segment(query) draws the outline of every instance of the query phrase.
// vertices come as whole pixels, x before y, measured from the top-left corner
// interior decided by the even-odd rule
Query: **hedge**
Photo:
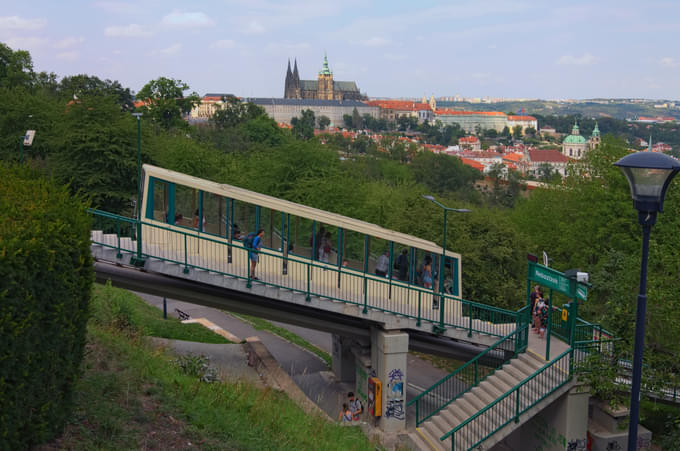
[[[69,195],[68,189],[28,168],[0,164],[0,449],[25,449],[58,436],[71,412],[73,383],[78,377],[85,347],[88,306],[94,276],[89,244],[90,221],[84,201]]]

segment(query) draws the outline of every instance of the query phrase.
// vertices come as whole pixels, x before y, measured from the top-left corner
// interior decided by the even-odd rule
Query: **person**
[[[241,238],[241,232],[239,227],[237,223],[233,223],[232,230],[232,235],[233,239],[238,240],[242,239]]]
[[[530,295],[531,308],[530,312],[534,315],[537,300],[539,297],[543,297],[543,294],[539,285],[534,286],[534,290]],[[532,328],[535,329],[536,325],[535,318],[533,322],[532,320]]]
[[[342,423],[350,423],[352,420],[352,416],[351,411],[347,403],[343,403],[343,406],[341,411],[339,415],[339,421]]]
[[[377,259],[376,265],[375,274],[381,277],[386,277],[388,272],[389,266],[389,253],[386,249],[383,254]]]
[[[353,421],[360,421],[360,416],[363,411],[362,405],[359,399],[355,397],[354,392],[348,392],[349,408],[351,412],[351,417]]]
[[[196,209],[193,221],[193,228],[198,229],[199,223],[199,209]],[[206,221],[205,216],[203,216],[202,225],[202,229],[205,230]]]
[[[313,246],[312,259],[315,260],[319,258],[319,251],[321,247],[321,242],[326,233],[325,228],[321,226],[316,236],[310,237],[310,246]]]
[[[422,271],[422,282],[424,288],[431,289],[433,281],[432,274],[432,260],[426,257]]]
[[[259,280],[255,275],[255,269],[258,263],[258,252],[262,245],[264,234],[264,229],[259,229],[256,235],[253,240],[253,245],[249,252],[249,256],[251,264],[249,277],[255,280]]]
[[[402,252],[397,259],[395,266],[398,270],[398,278],[403,281],[408,281],[409,261],[407,254],[408,254],[408,250],[403,248]]]
[[[544,338],[547,324],[548,314],[548,307],[545,303],[543,297],[539,297],[536,304],[536,314],[538,331],[540,338]]]
[[[323,237],[319,246],[319,261],[324,263],[328,263],[331,250],[331,236],[330,232],[325,232]]]

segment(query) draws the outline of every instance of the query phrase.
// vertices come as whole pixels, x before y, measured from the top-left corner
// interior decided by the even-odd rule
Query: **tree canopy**
[[[199,102],[200,98],[195,92],[185,97],[184,92],[190,89],[189,85],[179,80],[164,77],[160,77],[147,83],[137,94],[137,100],[145,102],[145,106],[140,109],[151,117],[153,121],[161,127],[167,130],[174,127],[182,128],[186,128],[186,123],[183,118],[183,115],[188,114],[195,105]]]

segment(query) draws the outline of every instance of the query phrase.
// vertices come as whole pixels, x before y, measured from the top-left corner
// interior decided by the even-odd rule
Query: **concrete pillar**
[[[332,336],[332,370],[338,379],[343,382],[351,382],[355,381],[356,374],[355,363],[355,359],[350,346],[354,343],[351,339],[334,334]]]
[[[405,402],[407,379],[408,334],[397,331],[385,331],[381,329],[371,329],[371,359],[376,375],[382,383],[382,415],[378,421],[378,428],[387,433],[396,433],[405,430],[406,423],[405,419],[406,411]]]

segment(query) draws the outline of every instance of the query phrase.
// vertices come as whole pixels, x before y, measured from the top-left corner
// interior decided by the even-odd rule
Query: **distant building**
[[[545,150],[533,149],[527,151],[528,159],[526,169],[526,175],[532,175],[537,177],[541,175],[540,170],[542,166],[548,165],[556,172],[563,176],[566,174],[566,169],[570,159],[557,149],[547,149]]]
[[[537,119],[531,116],[507,115],[502,112],[486,112],[456,111],[446,109],[435,111],[436,119],[441,121],[444,125],[457,124],[468,133],[475,133],[477,129],[484,130],[495,130],[500,133],[506,126],[510,129],[518,125],[522,127],[523,134],[526,128],[531,127],[538,131],[538,126]]]
[[[380,109],[379,117],[386,120],[389,123],[395,123],[399,117],[415,117],[421,122],[428,122],[433,120],[434,116],[434,109],[436,109],[436,103],[433,96],[428,103],[424,97],[425,102],[420,102],[396,100],[372,100],[365,102],[369,105],[379,107]]]
[[[330,100],[363,100],[367,97],[361,94],[355,82],[351,81],[334,81],[333,74],[329,67],[326,54],[324,58],[322,69],[318,73],[317,80],[300,80],[297,64],[297,61],[294,62],[294,68],[291,72],[290,60],[288,66],[285,81],[284,98],[289,99],[307,99]]]
[[[564,138],[562,145],[562,154],[567,157],[573,159],[582,159],[585,155],[586,151],[591,149],[599,145],[601,140],[600,133],[597,123],[596,123],[591,136],[588,140],[580,134],[578,123],[575,122],[572,133]]]
[[[218,109],[221,109],[224,102],[223,99],[235,96],[232,94],[212,93],[208,93],[200,99],[199,103],[193,107],[189,114],[189,118],[197,120],[207,120],[211,118]]]
[[[479,139],[475,136],[467,136],[459,138],[458,142],[460,147],[464,150],[481,151],[481,143]]]
[[[533,128],[537,133],[538,129],[537,119],[535,117],[524,115],[507,115],[507,125],[511,131],[516,126],[520,126],[522,130],[522,134],[525,134],[525,130],[528,128]]]
[[[377,119],[379,114],[379,108],[356,100],[348,100],[344,101],[336,100],[306,99],[256,98],[247,98],[243,101],[253,103],[265,109],[268,115],[278,122],[290,124],[292,117],[302,117],[302,110],[312,110],[317,120],[321,116],[327,116],[330,120],[332,125],[338,127],[344,127],[344,115],[352,115],[355,108],[361,116],[367,114]]]

